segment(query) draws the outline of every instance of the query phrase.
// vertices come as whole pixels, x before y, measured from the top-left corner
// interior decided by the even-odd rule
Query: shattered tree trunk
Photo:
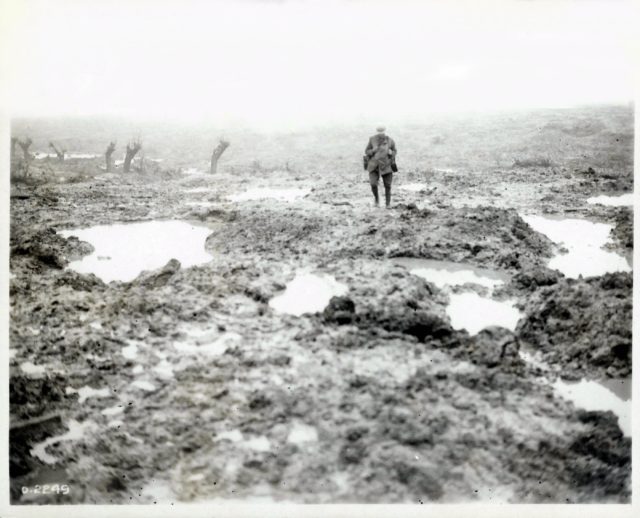
[[[23,154],[22,168],[23,168],[25,177],[28,175],[29,171],[30,164],[32,157],[29,151],[29,148],[32,143],[31,138],[28,138],[23,141],[17,140],[18,144],[22,150]]]
[[[115,142],[110,142],[110,143],[105,153],[106,163],[106,171],[108,172],[112,172],[113,168],[113,156],[112,156],[115,150]]]
[[[211,161],[211,166],[210,170],[211,174],[215,174],[217,171],[217,164],[218,160],[223,153],[230,144],[230,143],[224,140],[220,140],[219,144],[214,150],[212,154]]]
[[[27,140],[22,141],[18,141],[18,143],[21,148],[23,152],[23,157],[24,159],[27,163],[31,161],[31,155],[29,152],[29,148],[33,141],[29,138],[25,139]]]
[[[123,168],[124,173],[129,173],[131,168],[131,163],[136,154],[142,147],[140,142],[135,142],[131,145],[127,143],[126,153]]]
[[[51,147],[54,151],[59,161],[64,161],[65,157],[66,150],[62,149],[58,149],[53,143],[54,142],[49,142],[49,147]]]
[[[16,145],[18,141],[17,137],[11,137],[11,141],[10,156],[11,160],[13,160],[15,156],[15,151]]]

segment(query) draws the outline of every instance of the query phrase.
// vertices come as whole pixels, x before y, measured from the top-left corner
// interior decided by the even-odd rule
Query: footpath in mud
[[[598,195],[619,196],[625,191],[592,192],[578,173],[555,178],[545,170],[515,171],[486,178],[466,172],[397,175],[391,210],[372,208],[367,184],[361,176],[333,183],[318,175],[281,171],[276,182],[249,176],[164,173],[153,176],[104,174],[76,183],[12,186],[10,306],[10,455],[11,495],[13,503],[168,503],[232,501],[321,503],[342,502],[630,502],[631,264],[632,208],[586,201]],[[582,243],[560,228],[569,220],[580,220]],[[65,490],[25,494],[21,489],[65,484]],[[588,406],[598,390],[602,408]],[[499,185],[513,185],[511,191],[498,192]]]

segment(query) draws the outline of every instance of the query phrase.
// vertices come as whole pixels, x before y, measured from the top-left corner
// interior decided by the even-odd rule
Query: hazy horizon
[[[428,117],[601,105],[625,105],[633,99],[633,63],[631,58],[634,10],[630,1],[558,1],[428,2],[270,1],[214,2],[184,1],[91,2],[30,0],[4,3],[2,67],[7,78],[3,97],[12,118],[107,116],[139,121],[164,120],[204,123],[214,120],[222,126],[280,130],[340,124],[414,123]]]

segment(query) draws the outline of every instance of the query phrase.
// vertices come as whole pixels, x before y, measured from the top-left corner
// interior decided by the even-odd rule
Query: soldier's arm
[[[394,140],[392,139],[390,139],[390,143],[389,148],[391,150],[393,158],[394,157],[395,157],[397,153],[396,145]]]
[[[372,139],[370,138],[368,142],[368,144],[365,150],[365,154],[369,157],[373,156],[374,152],[373,148]]]

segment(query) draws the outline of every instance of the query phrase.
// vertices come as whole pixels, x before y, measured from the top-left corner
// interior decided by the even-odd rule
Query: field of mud
[[[631,380],[632,207],[586,202],[596,196],[618,197],[632,192],[633,166],[605,168],[558,158],[553,166],[440,167],[436,157],[426,169],[416,153],[395,176],[391,209],[375,208],[364,172],[333,158],[325,164],[311,153],[311,166],[270,168],[264,164],[220,163],[218,174],[161,163],[145,173],[103,173],[101,158],[76,158],[47,166],[32,181],[14,177],[11,188],[10,297],[10,470],[12,503],[170,503],[226,501],[324,503],[518,502],[523,503],[630,502],[631,440],[625,417],[613,408],[589,409],[567,395],[567,387],[599,387],[628,412]],[[558,243],[536,225],[569,219],[601,224],[603,245],[587,250]],[[573,276],[551,266],[574,252],[578,263],[591,253],[605,255],[602,271]],[[78,270],[93,253],[96,265],[113,275],[131,270],[128,279],[113,279]],[[99,225],[114,252],[101,251],[98,239],[73,235]],[[439,281],[461,265],[476,272],[464,280]],[[160,261],[151,268],[137,267],[137,258],[152,255]],[[190,266],[193,244],[205,258]],[[22,491],[47,485],[48,494]],[[115,254],[122,254],[122,266],[114,271]],[[65,483],[69,491],[50,489]]]

